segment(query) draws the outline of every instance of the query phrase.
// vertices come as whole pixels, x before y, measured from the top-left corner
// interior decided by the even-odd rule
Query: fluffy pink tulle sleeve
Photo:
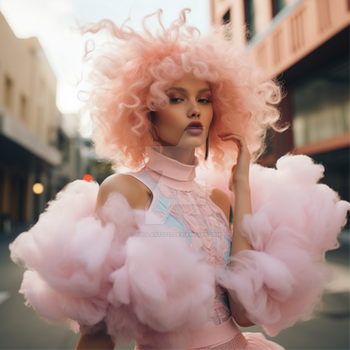
[[[229,265],[216,271],[217,281],[242,303],[247,312],[247,317],[256,324],[261,324],[270,336],[275,336],[283,329],[291,326],[298,320],[307,320],[311,318],[316,305],[321,299],[323,287],[333,278],[325,262],[325,252],[339,247],[337,237],[345,223],[350,204],[340,200],[337,194],[326,185],[317,183],[323,175],[323,166],[314,164],[308,156],[287,156],[281,158],[277,163],[277,169],[266,168],[252,164],[250,176],[253,214],[244,216],[243,227],[247,238],[254,250],[244,250],[232,257]]]
[[[116,341],[137,339],[140,343],[154,343],[161,347],[174,348],[182,347],[187,339],[188,331],[201,328],[208,319],[214,298],[214,273],[209,265],[204,262],[200,256],[192,253],[187,245],[179,236],[173,235],[169,236],[169,229],[163,225],[155,215],[144,211],[131,209],[125,197],[117,193],[111,194],[96,216],[95,209],[98,187],[97,183],[88,183],[84,181],[74,181],[59,193],[55,200],[51,201],[35,226],[18,236],[10,246],[12,260],[23,263],[26,268],[20,292],[24,294],[28,305],[32,305],[39,315],[51,323],[70,322],[74,330],[80,329],[84,334],[104,330]]]

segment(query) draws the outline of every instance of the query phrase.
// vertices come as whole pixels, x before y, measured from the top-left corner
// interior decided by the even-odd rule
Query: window
[[[26,120],[26,116],[27,104],[26,97],[23,95],[21,95],[20,100],[20,117],[22,121],[24,121]]]
[[[254,2],[254,0],[244,0],[245,17],[246,29],[246,39],[247,43],[249,43],[256,33],[255,22]]]
[[[46,91],[45,90],[45,84],[44,80],[40,80],[38,92],[38,96],[37,117],[37,128],[36,126],[37,134],[42,139],[46,140],[46,129],[45,131],[46,122],[45,117],[46,117],[45,113],[48,109],[45,109],[46,105],[45,96]]]
[[[231,19],[230,16],[231,18],[230,13],[230,8],[225,14],[222,19],[222,24],[225,24],[223,25],[230,23]]]
[[[285,6],[285,0],[272,0],[273,17],[275,17]]]
[[[304,145],[331,138],[344,133],[350,130],[349,119],[350,110],[349,93],[349,59],[332,64],[332,66],[324,68],[321,72],[311,77],[306,79],[300,84],[293,88],[293,129],[294,143],[296,147],[300,147]]]
[[[9,77],[5,77],[5,94],[4,98],[5,106],[10,109],[12,107],[13,91],[13,85],[12,81]]]
[[[227,25],[225,29],[226,34],[226,38],[227,40],[231,40],[232,39],[232,35],[231,26],[229,24],[231,23],[231,19],[230,10],[229,8],[228,10],[225,14],[222,19],[222,23],[223,25]]]
[[[37,111],[37,126],[36,131],[37,129],[37,134],[40,138],[44,138],[44,134],[43,136],[44,130],[43,131],[44,127],[44,106],[40,105],[39,104]]]

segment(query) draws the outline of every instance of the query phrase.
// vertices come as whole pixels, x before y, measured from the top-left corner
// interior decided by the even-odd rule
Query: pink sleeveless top
[[[224,212],[210,199],[212,188],[196,178],[196,168],[199,162],[197,157],[193,165],[187,165],[165,156],[151,149],[148,153],[150,158],[145,167],[136,173],[127,173],[146,185],[152,193],[151,202],[148,210],[160,217],[163,223],[171,229],[177,228],[177,234],[182,237],[193,251],[201,252],[207,261],[213,265],[224,265],[228,260],[230,256],[232,233],[229,228]],[[227,292],[217,284],[214,305],[210,317],[204,330],[192,333],[191,339],[188,345],[188,349],[204,347],[224,341],[229,341],[236,337],[237,345],[242,348],[245,343],[245,339],[232,319],[229,307]],[[147,349],[147,347],[137,344],[136,349]]]

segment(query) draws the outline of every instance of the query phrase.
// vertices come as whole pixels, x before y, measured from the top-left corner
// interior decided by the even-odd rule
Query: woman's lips
[[[190,134],[193,135],[200,135],[203,131],[203,126],[201,122],[197,121],[194,121],[189,124],[188,125],[185,130],[186,131]]]
[[[197,127],[189,127],[185,129],[185,131],[192,135],[198,135],[202,134],[203,130],[203,128]]]

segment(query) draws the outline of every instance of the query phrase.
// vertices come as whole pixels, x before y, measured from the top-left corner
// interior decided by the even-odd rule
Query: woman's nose
[[[188,112],[188,117],[190,118],[195,117],[199,117],[200,115],[200,109],[197,103],[192,103]]]

